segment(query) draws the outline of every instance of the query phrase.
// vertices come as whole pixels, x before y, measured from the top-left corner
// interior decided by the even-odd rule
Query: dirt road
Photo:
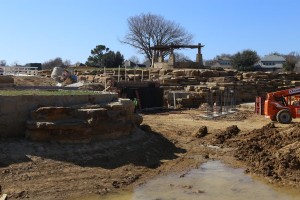
[[[237,113],[211,120],[201,118],[199,109],[143,114],[144,122],[142,128],[147,131],[138,130],[129,137],[119,139],[88,144],[73,144],[41,143],[31,142],[25,139],[0,139],[0,192],[8,194],[9,199],[20,199],[24,198],[35,199],[70,199],[91,194],[103,195],[123,189],[129,189],[155,176],[159,176],[174,171],[182,171],[197,167],[201,163],[205,162],[210,159],[219,159],[234,166],[248,166],[248,171],[268,178],[280,184],[289,182],[292,186],[299,185],[299,179],[290,179],[294,175],[299,176],[298,171],[299,157],[295,156],[291,158],[293,164],[289,166],[282,165],[272,157],[268,157],[268,151],[260,151],[260,160],[253,159],[257,152],[252,151],[252,156],[247,153],[253,146],[249,145],[245,151],[242,147],[250,141],[254,144],[261,144],[260,149],[268,142],[260,142],[265,133],[261,128],[271,122],[266,118],[253,114],[253,106],[242,106]],[[278,143],[281,148],[286,147],[280,155],[287,155],[285,152],[294,150],[297,156],[297,148],[287,148],[290,140],[296,146],[300,136],[296,134],[290,136],[286,132],[284,143]],[[290,125],[274,124],[279,128],[270,128],[269,137],[277,131],[288,129],[298,133],[294,127],[297,123]],[[206,126],[209,134],[199,138],[195,133],[201,126]],[[254,170],[255,166],[248,165],[250,161],[254,163],[260,163],[261,170]],[[235,132],[226,128],[234,125],[241,131]],[[269,144],[268,148],[273,148],[273,154],[276,150],[276,144]],[[264,157],[274,162],[263,164]],[[286,158],[285,164],[290,162],[289,158],[277,155],[278,158]],[[265,167],[271,164],[275,165],[273,169]],[[209,145],[216,145],[221,148],[213,148]],[[283,176],[284,172],[288,172],[288,176]]]

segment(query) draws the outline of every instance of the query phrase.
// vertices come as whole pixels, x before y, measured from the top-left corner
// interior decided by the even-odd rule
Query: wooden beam
[[[200,44],[196,45],[176,45],[170,44],[172,45],[155,45],[152,47],[150,47],[150,49],[157,50],[168,50],[173,49],[188,48],[201,48],[205,46]]]

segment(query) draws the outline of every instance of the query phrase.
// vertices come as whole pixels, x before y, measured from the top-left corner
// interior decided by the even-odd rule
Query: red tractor
[[[293,88],[274,92],[268,93],[264,104],[264,111],[265,117],[269,118],[273,121],[278,121],[279,123],[288,124],[292,121],[292,118],[296,118],[300,117],[300,87],[296,87],[298,88]]]

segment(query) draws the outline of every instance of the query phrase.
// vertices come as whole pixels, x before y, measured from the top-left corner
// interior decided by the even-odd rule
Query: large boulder
[[[51,74],[51,78],[58,82],[60,79],[60,78],[62,75],[64,69],[60,67],[54,67],[52,73]]]

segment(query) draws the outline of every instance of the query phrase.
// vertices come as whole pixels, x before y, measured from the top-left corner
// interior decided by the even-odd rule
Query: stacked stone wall
[[[119,102],[113,102],[101,105],[80,106],[66,107],[41,107],[33,111],[29,120],[27,120],[26,127],[27,127],[26,136],[32,140],[39,141],[54,141],[64,143],[84,143],[98,140],[109,139],[114,139],[132,133],[137,126],[139,126],[142,121],[142,117],[134,113],[134,103],[128,99],[119,99]]]
[[[178,98],[178,103],[182,104],[185,107],[195,107],[200,104],[208,98],[204,96],[210,92],[215,92],[227,90],[234,90],[236,103],[247,102],[254,101],[256,96],[264,96],[266,93],[283,89],[300,86],[300,73],[291,72],[281,72],[277,73],[273,72],[240,72],[233,70],[226,70],[222,71],[203,69],[162,69],[158,68],[152,69],[147,68],[143,69],[127,69],[125,73],[124,67],[120,72],[120,79],[125,81],[125,75],[126,73],[126,80],[140,82],[142,80],[150,80],[158,82],[165,91],[165,99],[167,103],[166,105],[172,105],[173,100],[170,100],[169,92],[178,91],[184,91],[189,93],[186,97]],[[103,83],[103,76],[104,70],[96,72],[84,72],[80,78],[86,82],[96,82]],[[110,70],[109,74],[116,82],[117,78],[118,70]]]
[[[56,95],[52,96],[32,95],[8,96],[0,96],[0,137],[24,136],[26,128],[26,122],[30,117],[31,111],[32,111],[40,107],[52,106],[59,107],[68,107],[73,105],[92,104],[105,104],[116,101],[118,97],[117,94],[104,94],[92,95],[75,95],[77,96],[69,95]]]
[[[190,108],[199,106],[203,103],[207,103],[210,93],[217,94],[223,92],[233,90],[234,92],[234,103],[251,102],[255,101],[255,96],[264,96],[269,92],[300,86],[300,74],[296,73],[281,73],[259,72],[253,72],[243,73],[235,71],[224,71],[202,70],[188,70],[171,70],[160,72],[160,84],[165,90],[165,98],[167,99],[168,105],[173,105],[172,94],[176,91],[185,91],[186,95],[185,97],[179,97],[176,102],[182,107]],[[213,100],[217,97],[213,96]]]

